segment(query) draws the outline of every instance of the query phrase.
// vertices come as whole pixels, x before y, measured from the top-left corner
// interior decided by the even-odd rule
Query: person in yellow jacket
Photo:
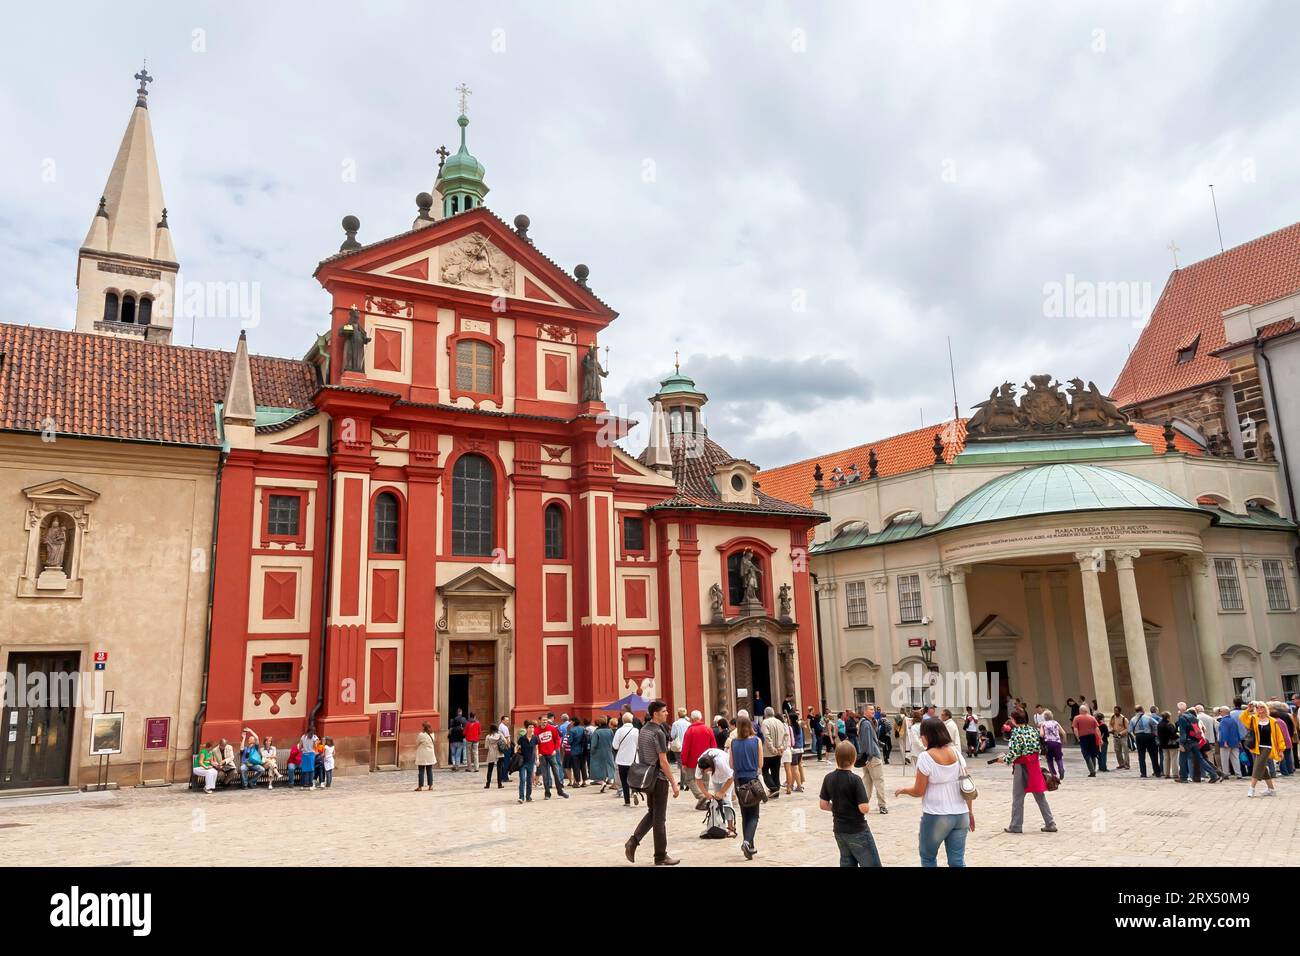
[[[1269,761],[1283,761],[1285,754],[1286,744],[1281,726],[1270,716],[1266,703],[1256,700],[1242,713],[1240,719],[1247,732],[1244,744],[1253,757],[1252,780],[1246,796],[1253,798],[1256,794],[1256,785],[1262,778],[1268,786],[1265,795],[1272,796],[1276,794],[1275,784],[1269,773]]]

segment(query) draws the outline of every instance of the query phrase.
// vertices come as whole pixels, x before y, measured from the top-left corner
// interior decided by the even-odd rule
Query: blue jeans
[[[1198,767],[1202,773],[1208,773],[1212,781],[1220,775],[1199,749],[1192,751],[1179,749],[1179,780],[1187,781],[1191,775],[1193,767]]]
[[[426,776],[427,778],[427,786],[431,788],[433,784],[433,764],[423,764],[417,765],[418,777],[418,787],[426,786]]]
[[[452,767],[462,765],[464,761],[464,742],[452,742],[449,744],[450,750],[449,762]]]
[[[520,767],[518,773],[518,778],[519,800],[531,800],[535,763],[525,762]]]
[[[555,779],[555,787],[558,792],[563,792],[563,785],[564,775],[560,759],[559,751],[548,756],[541,756],[541,775],[546,795],[550,797],[551,789],[551,775],[553,772]]]
[[[964,852],[969,826],[969,814],[964,812],[956,814],[922,814],[919,835],[919,853],[922,867],[937,867],[937,855],[940,844],[945,845],[948,867],[964,867]]]
[[[287,764],[285,772],[287,785],[291,787],[294,786],[298,769],[297,765],[293,764]]]
[[[865,828],[861,833],[834,833],[835,838],[840,854],[840,867],[854,868],[859,867],[878,867],[882,865],[871,831]]]

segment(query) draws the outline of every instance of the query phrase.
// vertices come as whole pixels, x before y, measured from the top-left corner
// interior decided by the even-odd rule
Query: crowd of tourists
[[[246,790],[265,784],[267,791],[273,791],[276,782],[282,782],[289,787],[307,790],[332,788],[335,757],[334,740],[330,737],[320,738],[311,726],[290,749],[283,770],[279,764],[279,750],[270,736],[260,737],[252,730],[244,727],[238,752],[227,738],[205,742],[193,756],[193,775],[206,793],[212,793],[219,787],[239,787]]]

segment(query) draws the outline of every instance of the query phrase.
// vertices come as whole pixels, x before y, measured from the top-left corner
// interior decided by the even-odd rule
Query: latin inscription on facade
[[[97,261],[97,271],[107,272],[130,276],[157,279],[161,279],[161,272],[157,270],[118,264],[102,261]]]

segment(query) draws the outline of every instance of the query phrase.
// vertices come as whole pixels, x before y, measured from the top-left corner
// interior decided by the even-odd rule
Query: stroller
[[[722,839],[736,836],[735,824],[736,816],[734,809],[728,804],[716,799],[710,799],[704,814],[704,829],[700,835],[700,839]]]

